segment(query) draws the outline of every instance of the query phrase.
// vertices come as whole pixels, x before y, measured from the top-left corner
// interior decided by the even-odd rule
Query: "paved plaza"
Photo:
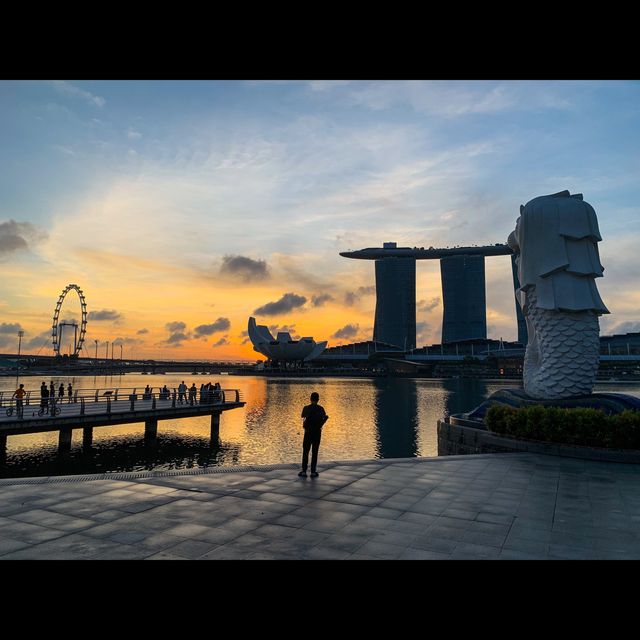
[[[490,454],[486,455],[322,463],[318,479],[299,479],[294,464],[103,475],[0,480],[0,559],[362,559],[427,560],[472,559],[640,559],[640,465],[588,461],[532,454]]]

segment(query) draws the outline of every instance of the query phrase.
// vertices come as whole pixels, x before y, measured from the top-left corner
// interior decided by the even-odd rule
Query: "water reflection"
[[[486,398],[490,395],[488,383],[484,380],[470,379],[446,379],[439,382],[445,393],[444,400],[444,416],[447,417],[451,415],[470,411],[477,406]]]
[[[240,444],[224,441],[212,442],[211,439],[191,436],[176,432],[164,432],[151,444],[143,437],[124,437],[101,442],[99,446],[87,445],[77,441],[68,452],[60,453],[56,445],[16,452],[7,452],[6,461],[1,477],[19,477],[117,472],[152,470],[163,470],[215,466],[229,466],[241,464],[241,448]]]
[[[377,449],[376,458],[398,458],[413,457],[417,455],[418,447],[417,437],[418,427],[418,397],[416,379],[386,378],[377,378],[373,380],[376,391],[374,407],[374,418],[377,431]]]
[[[323,430],[319,464],[326,460],[437,456],[437,421],[446,415],[465,412],[477,406],[492,392],[515,383],[463,379],[337,378],[274,378],[243,376],[198,376],[168,373],[164,375],[139,375],[53,377],[55,385],[73,383],[74,388],[144,388],[147,383],[152,387],[175,387],[184,379],[187,383],[220,382],[224,388],[239,388],[246,402],[245,408],[225,412],[221,418],[219,437],[211,441],[211,421],[209,416],[159,421],[155,446],[145,447],[144,423],[93,428],[91,443],[86,442],[83,453],[83,429],[74,430],[70,450],[65,458],[58,455],[58,432],[28,434],[7,437],[6,463],[0,468],[0,477],[15,477],[216,466],[287,463],[300,462],[303,434],[300,414],[312,391],[317,391],[330,418]],[[640,386],[609,386],[597,390],[640,395]],[[15,389],[15,378],[0,378],[0,390],[11,394]],[[41,378],[23,377],[21,381],[37,394]]]

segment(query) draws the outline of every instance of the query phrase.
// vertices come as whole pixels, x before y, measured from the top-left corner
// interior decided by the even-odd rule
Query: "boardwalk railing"
[[[27,391],[19,418],[48,415],[62,417],[75,415],[108,414],[125,411],[175,409],[181,406],[211,405],[243,402],[240,390],[216,388],[180,392],[175,388],[151,388],[147,389],[133,388],[93,388],[89,389],[77,389],[71,397],[67,396],[40,398],[40,391]],[[17,406],[16,399],[11,397],[12,393],[0,392],[0,421],[15,413]]]

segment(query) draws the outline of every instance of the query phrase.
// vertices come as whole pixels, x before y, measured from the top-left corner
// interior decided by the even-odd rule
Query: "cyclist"
[[[26,391],[24,389],[24,384],[20,384],[18,389],[13,393],[12,399],[15,398],[16,400],[16,411],[17,417],[22,418],[23,414],[24,396],[26,395]]]

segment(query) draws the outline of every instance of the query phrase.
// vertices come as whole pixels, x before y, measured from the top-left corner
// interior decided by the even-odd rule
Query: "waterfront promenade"
[[[530,454],[492,454],[486,455],[332,462],[323,462],[319,479],[298,479],[296,464],[40,478],[0,479],[0,559],[443,559],[640,559],[640,465],[599,462]]]

